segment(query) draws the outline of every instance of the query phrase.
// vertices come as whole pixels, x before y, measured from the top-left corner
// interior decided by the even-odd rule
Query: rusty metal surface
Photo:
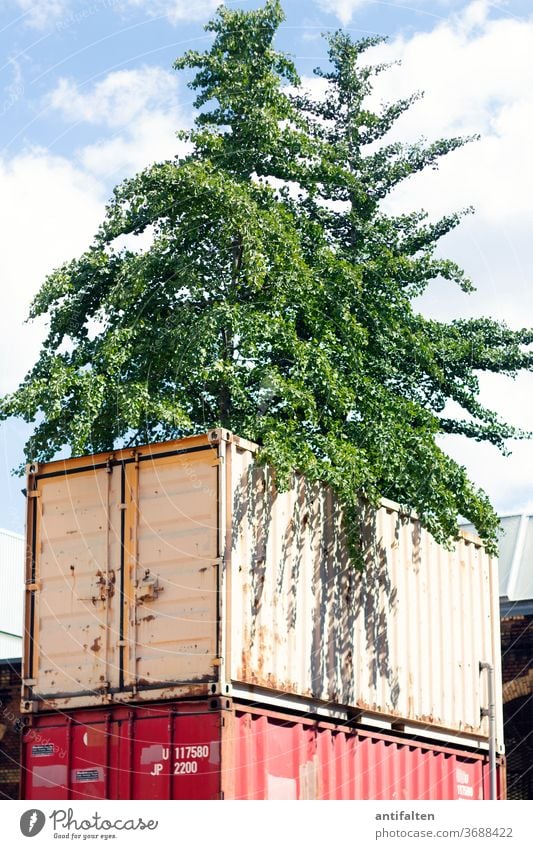
[[[119,513],[114,509],[120,500],[120,481],[118,475],[108,475],[104,469],[88,473],[74,474],[64,478],[43,479],[39,484],[37,504],[36,551],[36,609],[34,631],[38,646],[37,668],[34,672],[34,695],[39,695],[86,690],[104,690],[113,684],[117,671],[118,612],[113,600],[117,598],[117,580],[120,567],[120,546]]]
[[[181,443],[149,447],[133,456],[129,451],[126,465],[111,454],[112,463],[88,464],[85,459],[70,461],[67,474],[57,474],[57,462],[40,468],[33,479],[28,539],[34,552],[34,565],[27,568],[27,621],[31,639],[27,641],[25,710],[45,709],[45,705],[102,704],[123,690],[127,699],[143,688],[149,692],[166,688],[166,683],[177,682],[178,689],[170,688],[169,697],[183,691],[198,695],[195,685],[217,677],[218,553],[218,514],[216,452],[211,451],[205,438],[187,442],[194,451],[166,456],[171,449],[181,451]]]
[[[275,716],[256,708],[243,710],[236,704],[229,733],[232,739],[231,790],[224,798],[255,800],[454,800],[473,801],[489,798],[488,758],[465,750],[426,745],[415,740],[328,724],[310,723],[294,717],[279,715]],[[505,763],[498,761],[498,798],[505,798]],[[226,764],[226,774],[231,772]]]
[[[191,681],[212,675],[217,653],[216,638],[217,616],[217,471],[210,452],[151,461],[139,467],[137,523],[136,580],[136,601],[130,620],[129,642],[136,652],[136,666],[130,682],[139,685],[162,681]]]
[[[23,735],[23,773],[22,796],[27,799],[55,800],[122,799],[216,799],[220,797],[220,715],[205,702],[189,703],[169,702],[147,707],[126,708],[116,705],[111,709],[74,712],[37,717]]]
[[[29,499],[29,544],[35,548],[35,581],[27,567],[27,618],[33,638],[25,643],[26,710],[40,710],[51,704],[69,708],[87,704],[201,695],[210,682],[229,695],[233,683],[355,709],[472,736],[487,736],[487,721],[480,721],[480,709],[486,706],[486,681],[479,673],[479,661],[490,661],[499,669],[499,631],[496,566],[473,537],[464,536],[451,553],[436,544],[414,516],[406,516],[388,501],[377,511],[361,505],[361,538],[366,568],[359,574],[348,560],[340,510],[330,490],[297,477],[289,492],[277,494],[271,472],[254,466],[255,446],[224,432],[107,455],[48,464],[37,469],[38,497]],[[499,744],[503,743],[500,693],[497,708]]]
[[[33,716],[23,734],[22,798],[32,800],[133,799],[205,799],[382,800],[457,800],[472,801],[488,798],[488,756],[463,749],[426,744],[415,739],[328,723],[243,705],[224,698],[199,701],[176,701],[147,705],[116,705],[105,708]],[[498,761],[499,797],[505,793],[505,763]]]
[[[387,502],[377,511],[361,505],[361,535],[366,567],[362,575],[350,564],[342,531],[340,511],[329,490],[298,477],[288,493],[276,493],[271,473],[253,466],[253,452],[232,450],[233,492],[231,631],[231,677],[234,681],[354,707],[460,732],[487,736],[487,719],[480,720],[480,708],[486,706],[486,682],[479,672],[479,661],[499,662],[499,623],[494,606],[497,579],[490,585],[497,566],[477,543],[462,537],[452,553],[437,544],[415,518],[400,514],[395,505]],[[499,743],[503,744],[500,698],[498,707]]]

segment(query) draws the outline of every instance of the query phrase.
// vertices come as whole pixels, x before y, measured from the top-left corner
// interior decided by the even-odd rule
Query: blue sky
[[[177,153],[176,130],[192,123],[192,95],[183,76],[171,71],[171,62],[187,48],[205,49],[210,42],[202,27],[217,5],[209,0],[40,0],[0,0],[0,235],[1,240],[0,392],[13,390],[36,358],[44,327],[23,324],[29,303],[49,270],[84,250],[102,217],[105,203],[115,183],[151,162]],[[533,125],[533,9],[530,0],[491,3],[484,0],[389,0],[285,0],[286,21],[279,33],[278,46],[292,54],[304,79],[324,57],[321,31],[343,27],[355,35],[387,34],[389,42],[373,52],[376,60],[402,59],[402,64],[381,76],[375,100],[389,100],[423,88],[426,97],[398,122],[396,133],[401,138],[433,137],[458,133],[481,133],[481,141],[450,156],[439,170],[407,181],[386,203],[394,211],[425,207],[433,215],[474,204],[477,213],[443,243],[443,252],[462,263],[479,287],[471,298],[435,283],[419,308],[439,318],[485,314],[504,319],[513,327],[533,324],[531,237],[533,218],[533,172],[531,164]],[[488,491],[501,512],[533,505],[533,445],[515,444],[512,456],[504,459],[491,447],[470,444],[458,437],[448,439],[445,447],[467,466],[473,478]],[[0,526],[21,532],[24,520],[23,482],[8,473],[19,461],[28,426],[12,420],[0,426]],[[483,398],[516,424],[533,429],[533,378],[528,374],[515,382],[490,376],[482,381]],[[250,9],[259,3],[228,4]]]

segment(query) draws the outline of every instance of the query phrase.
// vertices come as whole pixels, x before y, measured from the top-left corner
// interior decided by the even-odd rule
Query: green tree
[[[378,114],[365,108],[375,69],[361,65],[360,56],[374,41],[353,42],[340,32],[329,38],[329,69],[323,73],[328,95],[319,101],[294,90],[300,80],[291,60],[274,49],[274,36],[284,17],[279,2],[271,0],[253,13],[220,8],[207,28],[215,37],[207,53],[188,52],[175,65],[195,72],[190,84],[198,93],[196,128],[185,136],[193,144],[190,155],[151,166],[117,187],[90,250],[50,274],[34,301],[30,317],[47,315],[50,327],[38,361],[15,392],[1,401],[0,414],[38,423],[24,451],[29,459],[48,460],[67,445],[74,454],[178,436],[221,425],[261,444],[262,458],[275,466],[280,487],[286,486],[293,468],[332,485],[343,502],[352,539],[357,538],[357,504],[361,491],[374,501],[385,495],[413,508],[440,541],[455,536],[458,513],[473,521],[489,545],[494,544],[497,519],[487,498],[436,444],[437,434],[451,431],[499,445],[515,432],[478,402],[478,372],[485,370],[510,374],[531,366],[531,331],[516,332],[488,319],[443,324],[422,318],[412,301],[437,276],[468,289],[472,286],[455,264],[435,257],[436,242],[461,220],[457,214],[431,224],[422,212],[394,218],[383,213],[379,203],[396,184],[464,143],[461,138],[416,145],[387,144],[384,136],[412,99],[393,104]],[[149,236],[148,248],[123,247],[124,236]],[[450,400],[465,411],[459,419],[446,412]]]
[[[384,214],[381,202],[399,182],[428,167],[437,168],[439,158],[475,139],[455,138],[409,144],[387,141],[387,135],[397,119],[420,95],[386,105],[378,114],[367,107],[373,77],[389,66],[361,64],[364,52],[382,41],[379,37],[354,41],[340,31],[328,37],[328,70],[315,69],[325,84],[320,100],[300,92],[291,101],[321,153],[299,178],[306,192],[291,203],[299,221],[313,221],[326,237],[338,263],[346,264],[359,279],[352,288],[342,271],[328,282],[328,296],[356,322],[361,332],[353,344],[363,346],[359,370],[355,360],[335,358],[336,367],[343,369],[342,381],[356,390],[356,400],[346,415],[339,436],[357,449],[367,466],[363,487],[373,499],[384,495],[417,510],[427,527],[443,542],[456,536],[458,514],[471,518],[492,552],[499,523],[486,495],[469,480],[466,470],[446,455],[436,442],[438,434],[453,433],[492,443],[505,453],[507,438],[524,436],[479,402],[479,373],[490,372],[514,376],[522,369],[531,369],[533,330],[512,331],[503,323],[485,318],[444,323],[424,318],[412,304],[433,280],[455,284],[467,293],[475,288],[456,263],[436,256],[437,242],[458,225],[467,210],[430,223],[426,213],[418,211],[396,217]],[[337,335],[344,351],[350,347],[350,339]]]

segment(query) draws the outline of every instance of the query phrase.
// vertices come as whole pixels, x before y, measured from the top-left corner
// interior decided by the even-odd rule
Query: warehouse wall
[[[503,689],[504,711],[504,736],[506,748],[508,772],[508,799],[533,799],[533,616],[517,616],[501,619]]]
[[[19,799],[20,761],[21,728],[20,711],[20,694],[21,682],[20,678],[21,666],[20,660],[11,661],[1,660],[0,665],[0,800],[13,799]]]

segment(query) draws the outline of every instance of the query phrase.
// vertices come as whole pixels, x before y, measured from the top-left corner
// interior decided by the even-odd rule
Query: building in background
[[[24,538],[20,535],[4,530],[0,530],[0,800],[19,799],[21,722],[20,717],[20,683],[23,626],[24,562]]]
[[[521,515],[503,516],[502,521],[503,531],[500,544],[499,569],[502,651],[502,663],[505,737],[508,767],[508,799],[533,799],[533,515],[525,513]]]
[[[527,513],[500,516],[502,527],[499,544],[499,587],[501,624],[504,730],[507,764],[507,791],[509,799],[533,799],[533,515]],[[466,525],[463,529],[475,532],[473,525]]]
[[[21,535],[0,529],[0,659],[13,658],[20,658],[22,653],[23,613],[24,581],[24,539]]]
[[[13,659],[0,659],[0,800],[15,800],[19,798],[22,724],[20,712],[21,672],[21,658]]]

